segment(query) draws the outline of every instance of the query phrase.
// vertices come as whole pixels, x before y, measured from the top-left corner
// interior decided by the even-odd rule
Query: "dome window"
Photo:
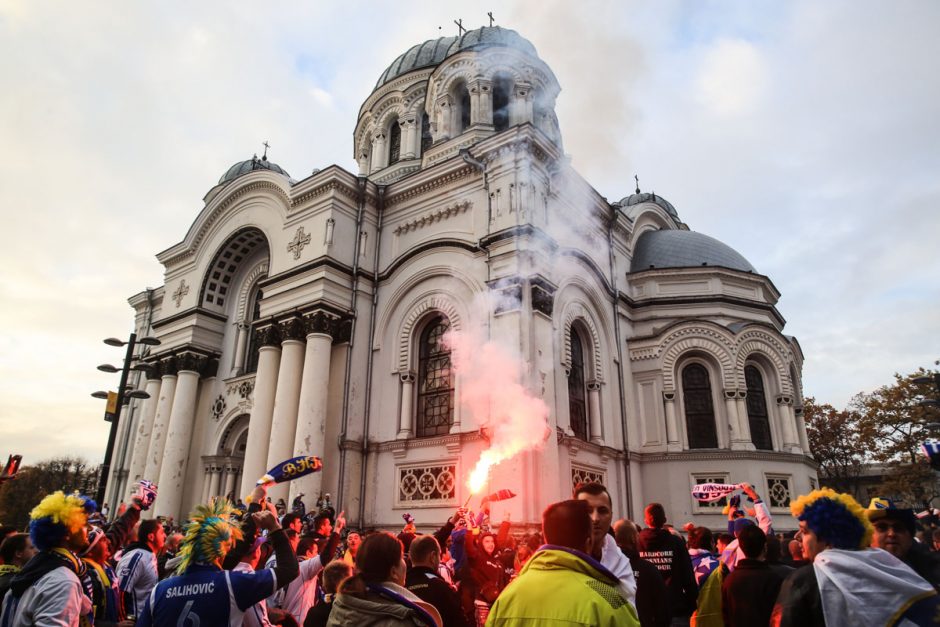
[[[512,86],[510,79],[504,76],[497,76],[494,81],[493,94],[493,122],[496,132],[500,132],[506,130],[510,124],[510,97]]]
[[[457,125],[457,132],[462,133],[469,128],[471,121],[471,104],[469,91],[466,85],[462,83],[456,88],[454,100],[457,105],[456,117]]]
[[[391,125],[389,131],[389,157],[388,164],[391,165],[398,162],[400,158],[401,146],[401,128],[397,120],[394,120]]]

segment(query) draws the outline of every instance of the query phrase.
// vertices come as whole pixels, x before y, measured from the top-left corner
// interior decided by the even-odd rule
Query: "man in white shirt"
[[[624,597],[635,607],[636,603],[636,583],[633,569],[627,556],[622,553],[610,531],[613,518],[611,497],[605,486],[599,483],[581,483],[576,486],[573,492],[573,499],[587,501],[592,523],[592,556],[620,580],[620,588]]]
[[[166,537],[164,529],[159,520],[150,519],[141,522],[138,529],[138,541],[128,547],[119,561],[116,571],[119,589],[124,598],[124,607],[128,615],[139,615],[150,593],[159,580],[157,556],[164,546]]]

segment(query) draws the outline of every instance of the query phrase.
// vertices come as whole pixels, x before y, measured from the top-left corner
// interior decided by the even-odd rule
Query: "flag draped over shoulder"
[[[935,616],[940,607],[940,599],[932,586],[897,558],[881,549],[850,550],[828,549],[817,555],[813,564],[818,583],[826,623],[832,625],[898,625],[921,624],[916,617],[924,615]]]
[[[694,485],[691,492],[693,497],[698,501],[707,502],[717,501],[741,489],[741,484],[731,484],[706,483]]]

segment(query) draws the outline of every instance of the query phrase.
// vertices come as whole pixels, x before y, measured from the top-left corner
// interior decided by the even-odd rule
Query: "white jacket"
[[[15,599],[11,591],[7,593],[3,601],[2,624],[11,627],[30,627],[34,626],[53,627],[73,627],[79,625],[80,616],[89,614],[92,609],[92,602],[84,593],[80,580],[72,571],[65,567],[59,567],[47,573],[26,590],[20,598]]]

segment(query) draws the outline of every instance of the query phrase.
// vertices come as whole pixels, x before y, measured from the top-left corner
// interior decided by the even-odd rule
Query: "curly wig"
[[[37,549],[41,551],[60,546],[68,535],[76,532],[86,525],[88,515],[96,509],[94,501],[77,494],[66,495],[61,491],[57,491],[44,498],[30,513],[29,531],[32,542]]]
[[[210,501],[208,505],[198,505],[190,516],[190,521],[187,525],[185,535],[180,546],[180,554],[182,558],[177,570],[177,574],[183,574],[193,563],[202,563],[211,564],[223,559],[243,534],[237,522],[231,518],[234,508],[227,499],[219,498]]]
[[[858,549],[868,547],[872,538],[873,530],[865,511],[859,503],[848,494],[840,493],[828,488],[821,488],[801,497],[789,505],[793,516],[807,525],[819,539],[838,549]]]

